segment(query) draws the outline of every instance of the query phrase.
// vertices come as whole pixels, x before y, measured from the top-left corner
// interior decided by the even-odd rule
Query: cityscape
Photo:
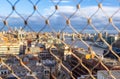
[[[110,0],[96,0],[92,1],[88,0],[49,0],[40,0],[36,1],[32,0],[28,0],[24,1],[20,0],[3,0],[5,1],[0,1],[0,3],[5,3],[0,5],[0,63],[0,79],[120,79],[120,29],[119,31],[120,26],[119,17],[120,17],[119,13],[120,5],[119,6],[120,1],[114,0],[108,1]]]

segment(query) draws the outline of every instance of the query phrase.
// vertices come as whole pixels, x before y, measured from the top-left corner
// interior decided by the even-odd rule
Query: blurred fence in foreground
[[[113,2],[108,1],[110,0],[92,0],[94,1],[86,0],[34,0],[6,0],[2,1],[2,0],[0,2],[0,28],[1,32],[5,30],[13,31],[13,28],[20,28],[29,32],[29,31],[34,33],[39,36],[37,37],[43,38],[41,39],[38,38],[34,40],[44,42],[49,39],[60,42],[61,47],[57,42],[52,42],[48,48],[49,53],[52,55],[53,59],[55,59],[57,63],[55,72],[50,71],[50,76],[51,78],[60,79],[77,79],[78,77],[81,79],[97,79],[95,78],[101,79],[99,75],[103,73],[106,78],[117,79],[119,75],[115,75],[119,73],[113,70],[118,69],[120,68],[113,68],[119,66],[120,59],[119,48],[119,35],[120,29],[119,31],[120,11],[120,1],[118,0],[112,0]],[[18,64],[16,66],[19,65],[21,66],[15,69],[11,66],[14,64],[10,65],[6,62],[4,58],[1,57],[1,64],[5,66],[15,78],[22,78],[22,76],[24,76],[25,79],[30,78],[37,79],[42,78],[38,76],[44,73],[40,72],[38,75],[34,75],[34,66],[30,67],[24,63],[22,58],[23,58],[27,55],[25,55],[21,57],[17,55],[11,54],[8,58],[14,57],[17,61],[18,59]],[[20,75],[21,71],[31,74],[32,77],[29,78],[27,75],[23,75],[19,76],[16,70],[18,70]],[[56,54],[52,48],[56,49],[60,53]],[[38,69],[38,70],[42,70],[41,65]],[[109,59],[107,58],[103,58],[106,56],[110,57]],[[40,61],[39,57],[37,57],[37,61]],[[3,79],[9,75],[4,75]],[[1,74],[4,74],[8,72],[6,71],[5,73],[1,72]],[[92,46],[95,44],[97,46]],[[105,53],[103,55],[103,52],[107,52]],[[39,35],[39,34],[43,34],[44,35]],[[112,63],[112,65],[109,64]],[[99,70],[104,70],[102,71]]]

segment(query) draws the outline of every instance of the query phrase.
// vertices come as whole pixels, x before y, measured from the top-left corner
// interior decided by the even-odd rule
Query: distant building
[[[26,32],[24,30],[20,29],[19,31],[18,29],[18,38],[20,41],[24,40],[26,36]]]

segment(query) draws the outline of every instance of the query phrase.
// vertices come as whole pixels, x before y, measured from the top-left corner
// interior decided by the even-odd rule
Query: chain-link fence
[[[120,78],[119,74],[120,70],[120,42],[119,44],[120,38],[119,31],[120,25],[120,0],[0,0],[0,78],[3,79],[32,79],[90,79],[118,79]]]

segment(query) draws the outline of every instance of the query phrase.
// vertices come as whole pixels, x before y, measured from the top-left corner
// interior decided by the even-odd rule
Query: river
[[[79,47],[84,49],[87,50],[88,48],[82,41],[78,40],[73,41],[69,38],[68,38],[64,41],[71,46],[75,47]],[[103,50],[105,49],[98,47],[92,45],[93,43],[89,41],[84,41],[89,45],[90,45],[95,53],[99,55],[103,55]]]

